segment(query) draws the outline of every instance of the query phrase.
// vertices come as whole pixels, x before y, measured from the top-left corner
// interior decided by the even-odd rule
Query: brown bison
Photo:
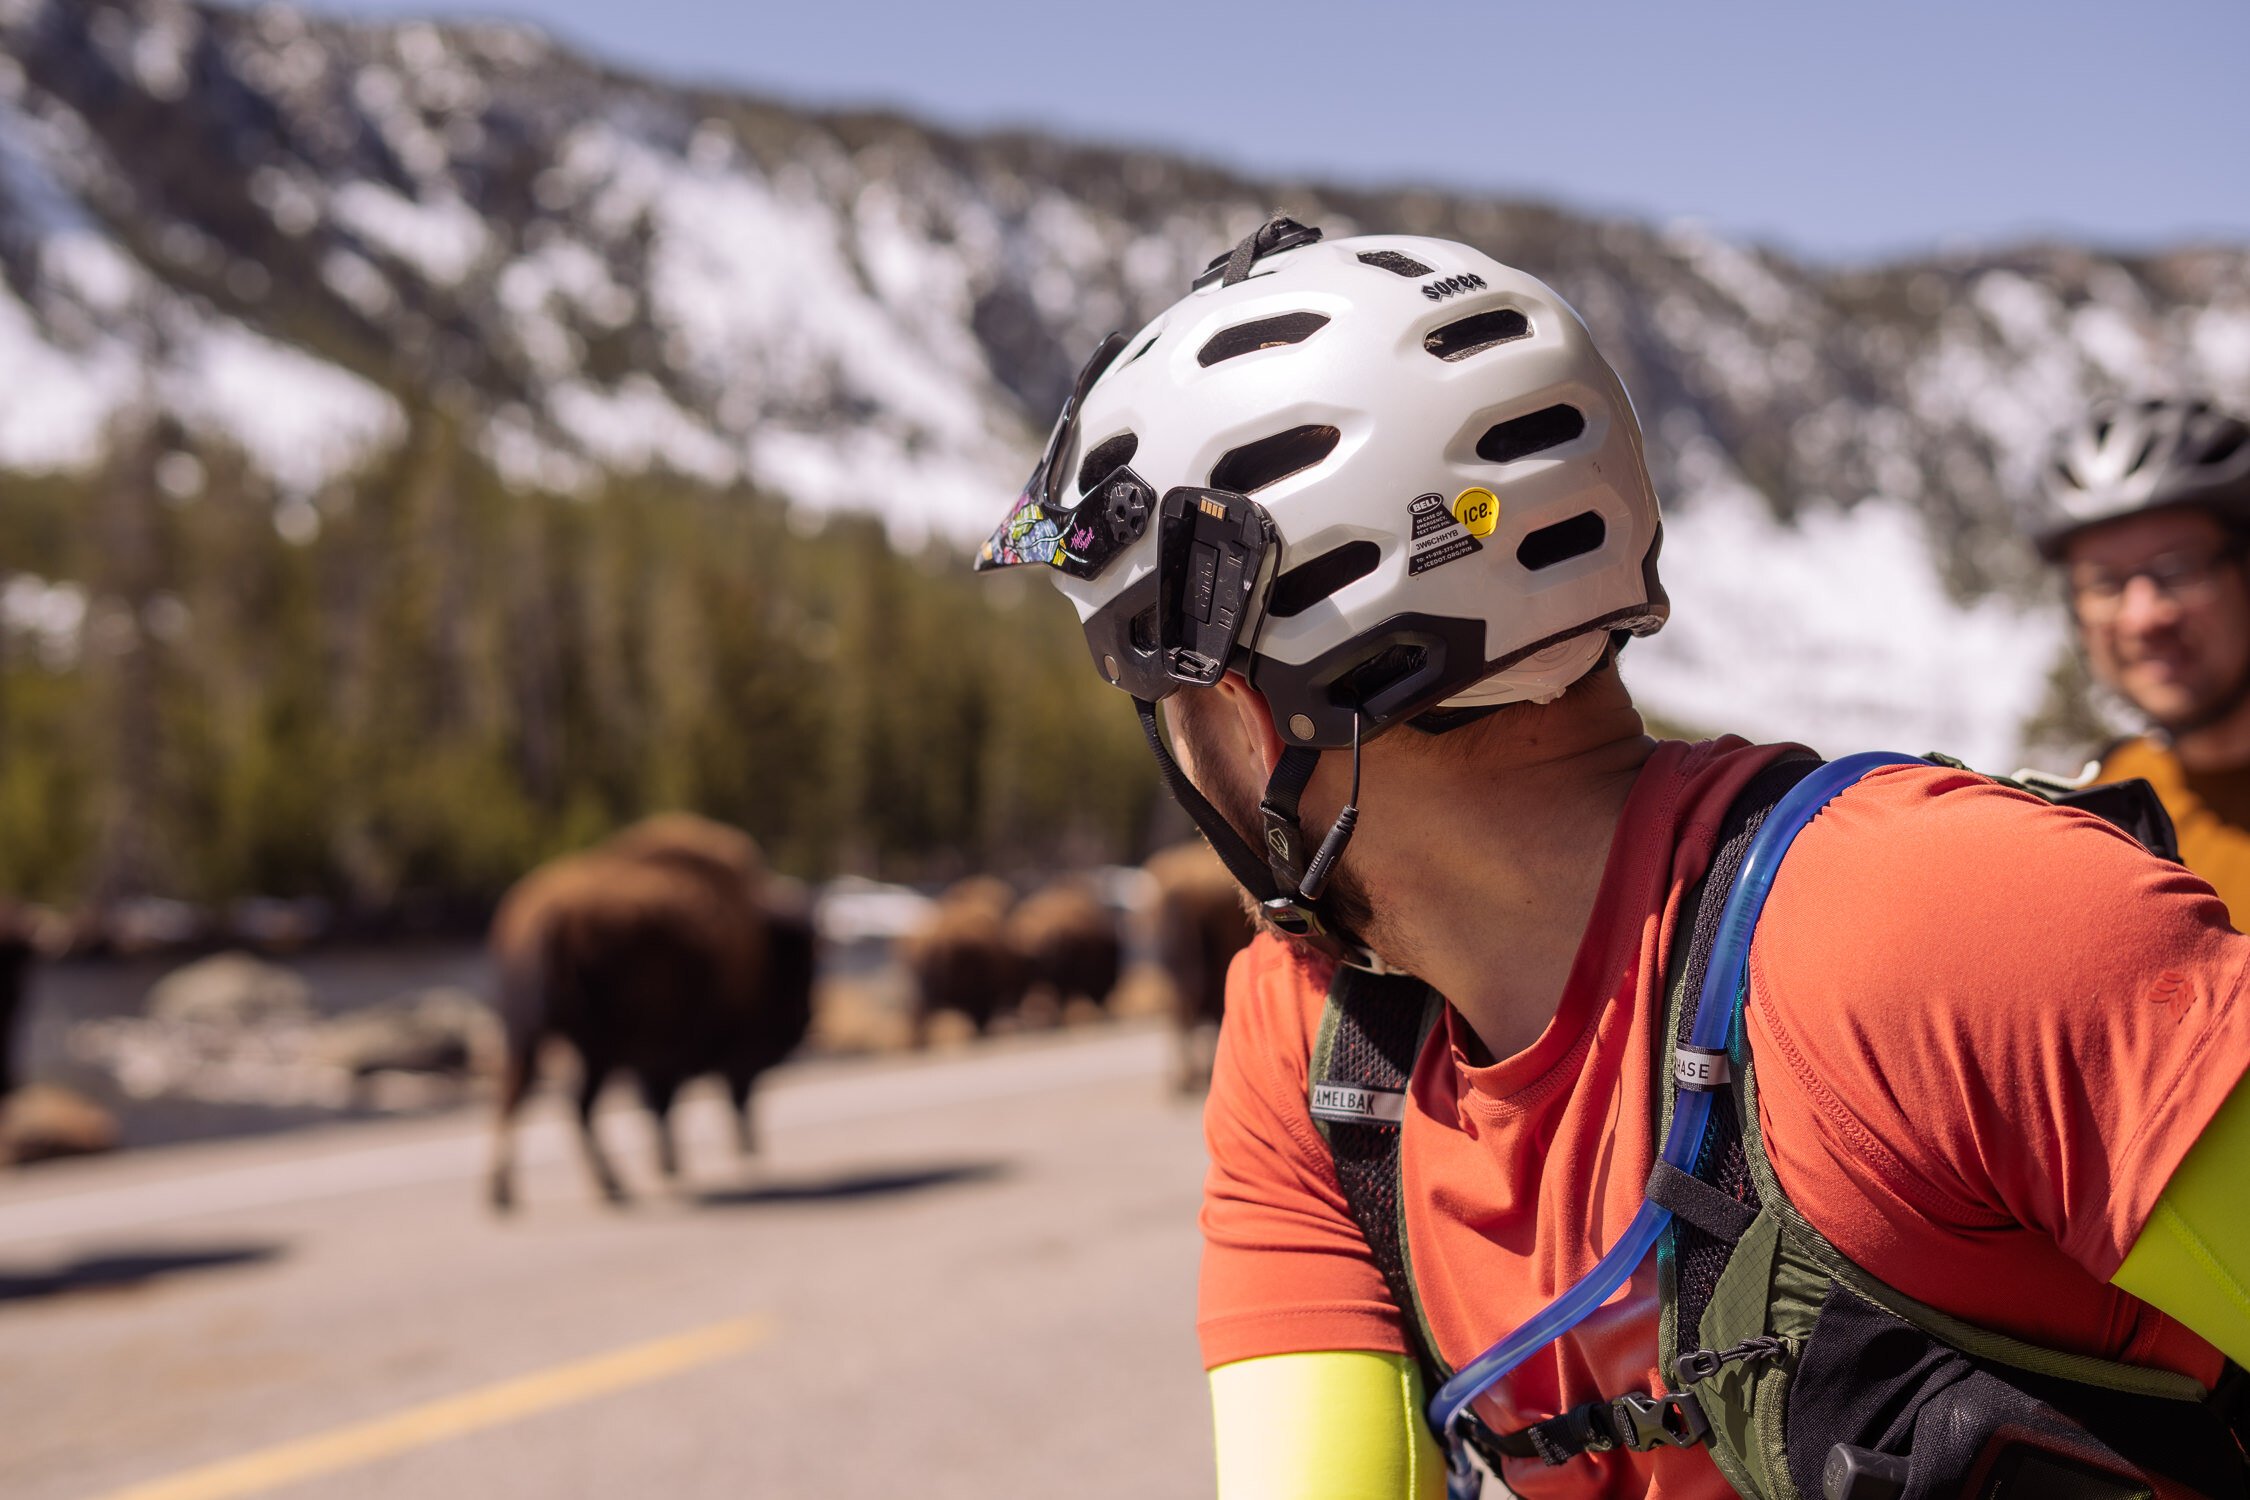
[[[786,1057],[803,1039],[810,1024],[815,942],[809,914],[773,893],[754,843],[734,830],[675,813],[635,825],[593,850],[555,860],[528,875],[509,892],[494,919],[490,943],[498,975],[506,1047],[489,1199],[498,1210],[513,1205],[512,1121],[533,1080],[539,1043],[550,1033],[568,1039],[581,1060],[577,1105],[584,1154],[601,1194],[616,1203],[626,1195],[595,1134],[593,1111],[611,1072],[630,1070],[656,1122],[659,1166],[666,1178],[677,1179],[679,1160],[668,1114],[683,1083],[707,1072],[723,1077],[736,1110],[741,1150],[755,1145],[748,1100],[755,1077]]]
[[[944,893],[921,923],[899,940],[898,954],[914,985],[912,1043],[917,1049],[927,1046],[931,1021],[940,1010],[963,1014],[981,1035],[997,1017],[1014,1012],[1022,1001],[1029,979],[1023,959],[1008,939],[1007,920],[1014,893],[994,877],[975,877],[959,882]]]
[[[1122,942],[1116,915],[1081,882],[1052,884],[1028,897],[1007,917],[1006,930],[1009,942],[1021,959],[1029,988],[1042,993],[1058,1009],[1070,999],[1083,998],[1097,1005],[1105,1005],[1118,981],[1122,958]]]
[[[1157,954],[1173,985],[1178,1057],[1177,1086],[1186,1093],[1207,1085],[1210,1073],[1212,1040],[1223,1014],[1226,973],[1234,955],[1249,942],[1254,930],[1242,890],[1208,846],[1198,838],[1157,852],[1144,865],[1156,888],[1152,912]]]

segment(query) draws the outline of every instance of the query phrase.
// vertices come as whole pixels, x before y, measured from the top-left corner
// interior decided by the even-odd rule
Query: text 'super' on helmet
[[[1282,735],[1297,746],[1336,747],[1430,709],[1552,699],[1599,661],[1610,631],[1654,632],[1669,608],[1656,572],[1660,520],[1630,400],[1574,311],[1547,285],[1458,242],[1392,235],[1320,241],[1317,232],[1278,218],[1137,334],[1108,342],[1083,377],[1028,488],[980,554],[979,567],[1044,563],[1076,608],[1098,669],[1108,681],[1150,702],[1232,666],[1269,700]]]
[[[2143,512],[2178,507],[2207,508],[2232,527],[2250,527],[2250,425],[2195,398],[2157,398],[2103,403],[2062,434],[2044,477],[2043,512],[2034,530],[2034,541],[2048,561],[2059,561],[2071,537],[2093,526]]]

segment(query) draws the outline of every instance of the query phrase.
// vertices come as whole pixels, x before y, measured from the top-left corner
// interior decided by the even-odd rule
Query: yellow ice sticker
[[[1479,486],[1462,491],[1456,498],[1452,508],[1454,516],[1473,537],[1489,536],[1495,529],[1500,515],[1500,502],[1492,492]]]

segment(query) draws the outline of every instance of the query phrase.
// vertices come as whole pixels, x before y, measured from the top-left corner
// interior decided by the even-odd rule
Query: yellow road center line
[[[764,1318],[736,1319],[505,1381],[386,1416],[346,1426],[109,1493],[99,1500],[225,1500],[259,1493],[670,1376],[741,1352],[771,1337],[771,1326]]]

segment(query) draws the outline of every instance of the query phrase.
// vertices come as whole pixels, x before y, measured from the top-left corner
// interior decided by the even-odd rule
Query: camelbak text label
[[[1403,1120],[1406,1096],[1400,1092],[1333,1083],[1316,1083],[1311,1090],[1310,1111],[1315,1117],[1335,1122],[1358,1123],[1373,1121],[1399,1122]]]

